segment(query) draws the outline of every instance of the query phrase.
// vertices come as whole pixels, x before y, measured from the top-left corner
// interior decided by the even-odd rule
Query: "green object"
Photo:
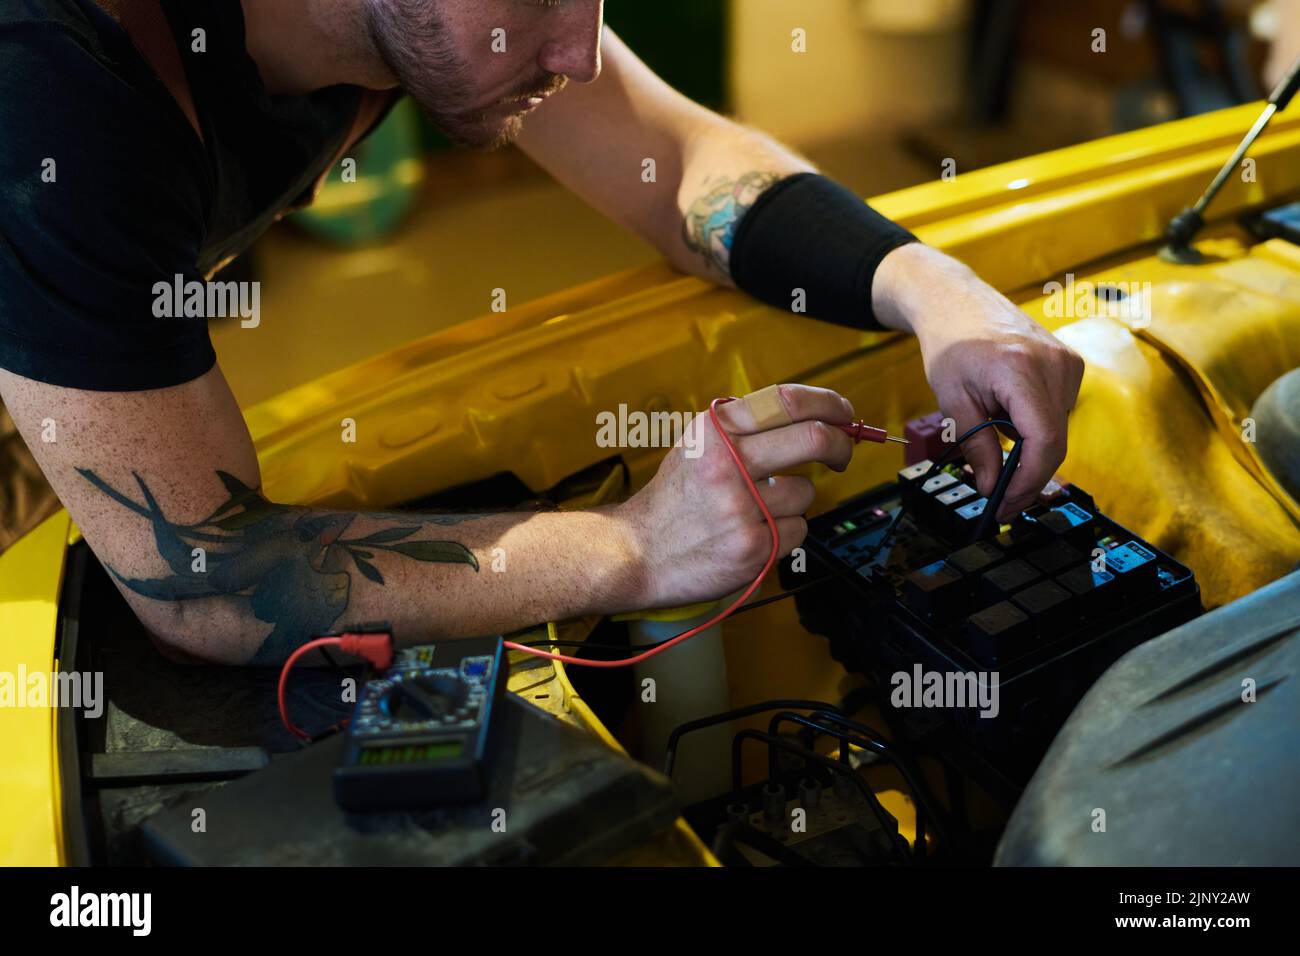
[[[421,123],[418,109],[409,98],[402,97],[368,138],[355,146],[343,160],[330,169],[326,183],[312,206],[293,215],[292,221],[313,235],[342,245],[355,246],[384,240],[398,228],[416,201],[423,178]]]
[[[606,6],[606,21],[640,58],[667,82],[685,95],[710,108],[721,109],[726,108],[726,18],[727,4],[722,0],[658,0],[654,4],[640,0],[609,0]]]

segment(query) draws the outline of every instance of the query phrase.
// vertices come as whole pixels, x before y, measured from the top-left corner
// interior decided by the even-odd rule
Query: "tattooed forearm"
[[[330,630],[348,609],[354,572],[381,586],[386,582],[375,558],[380,552],[422,562],[457,563],[480,569],[473,552],[457,541],[416,538],[424,523],[451,524],[460,516],[424,516],[408,514],[366,515],[369,519],[382,518],[392,524],[366,534],[346,535],[357,514],[274,504],[226,472],[216,472],[229,497],[205,519],[189,526],[168,520],[144,480],[135,474],[142,501],[136,501],[85,468],[78,473],[110,499],[152,523],[155,546],[171,572],[161,578],[127,578],[108,568],[121,584],[136,594],[159,601],[178,602],[222,596],[245,601],[254,618],[273,626],[250,662],[254,664],[279,663],[304,642]]]
[[[730,278],[730,254],[736,228],[744,216],[762,194],[782,177],[776,172],[752,171],[737,178],[725,177],[705,181],[706,191],[693,202],[686,213],[683,225],[683,240],[688,248],[703,257],[709,268],[726,278]]]

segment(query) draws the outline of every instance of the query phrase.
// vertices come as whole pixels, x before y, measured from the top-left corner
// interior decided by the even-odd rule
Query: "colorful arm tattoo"
[[[726,278],[730,278],[730,255],[736,228],[747,212],[764,192],[783,177],[774,172],[753,171],[736,178],[720,177],[716,180],[705,180],[706,191],[693,202],[686,213],[683,225],[683,239],[687,247],[703,257],[709,267]]]

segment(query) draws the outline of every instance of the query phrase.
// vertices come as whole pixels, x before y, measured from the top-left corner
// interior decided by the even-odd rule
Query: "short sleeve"
[[[216,362],[204,317],[174,316],[173,298],[160,299],[161,283],[174,288],[202,279],[196,265],[204,237],[208,174],[201,145],[179,111],[164,100],[166,89],[146,72],[143,62],[116,64],[67,27],[40,20],[0,25],[0,367],[22,376],[55,385],[94,390],[127,391],[161,388],[193,380]]]

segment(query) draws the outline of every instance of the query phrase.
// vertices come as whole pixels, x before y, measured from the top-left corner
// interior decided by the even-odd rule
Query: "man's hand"
[[[1066,456],[1067,420],[1080,388],[1084,367],[1082,359],[962,264],[940,252],[917,243],[898,248],[886,256],[875,274],[872,299],[876,316],[889,327],[913,332],[918,338],[927,377],[944,414],[955,420],[957,435],[988,418],[1009,417],[1025,440],[1021,464],[1011,483],[998,517],[1003,520],[1030,505]],[[979,490],[986,496],[992,491],[1001,463],[1001,452],[991,429],[985,429],[966,443],[963,454],[975,470]]]
[[[646,589],[637,605],[655,607],[719,598],[748,584],[759,573],[771,551],[771,532],[706,411],[693,418],[687,440],[671,450],[651,482],[618,509],[632,533]],[[757,432],[752,412],[743,400],[719,405],[718,414],[776,522],[783,557],[802,543],[808,528],[803,516],[814,500],[814,485],[807,477],[776,474],[811,461],[843,472],[852,457],[852,440],[832,424],[847,424],[853,420],[852,404],[833,391],[801,385],[782,385],[778,391],[794,423]],[[690,457],[686,449],[696,449],[699,457]]]

